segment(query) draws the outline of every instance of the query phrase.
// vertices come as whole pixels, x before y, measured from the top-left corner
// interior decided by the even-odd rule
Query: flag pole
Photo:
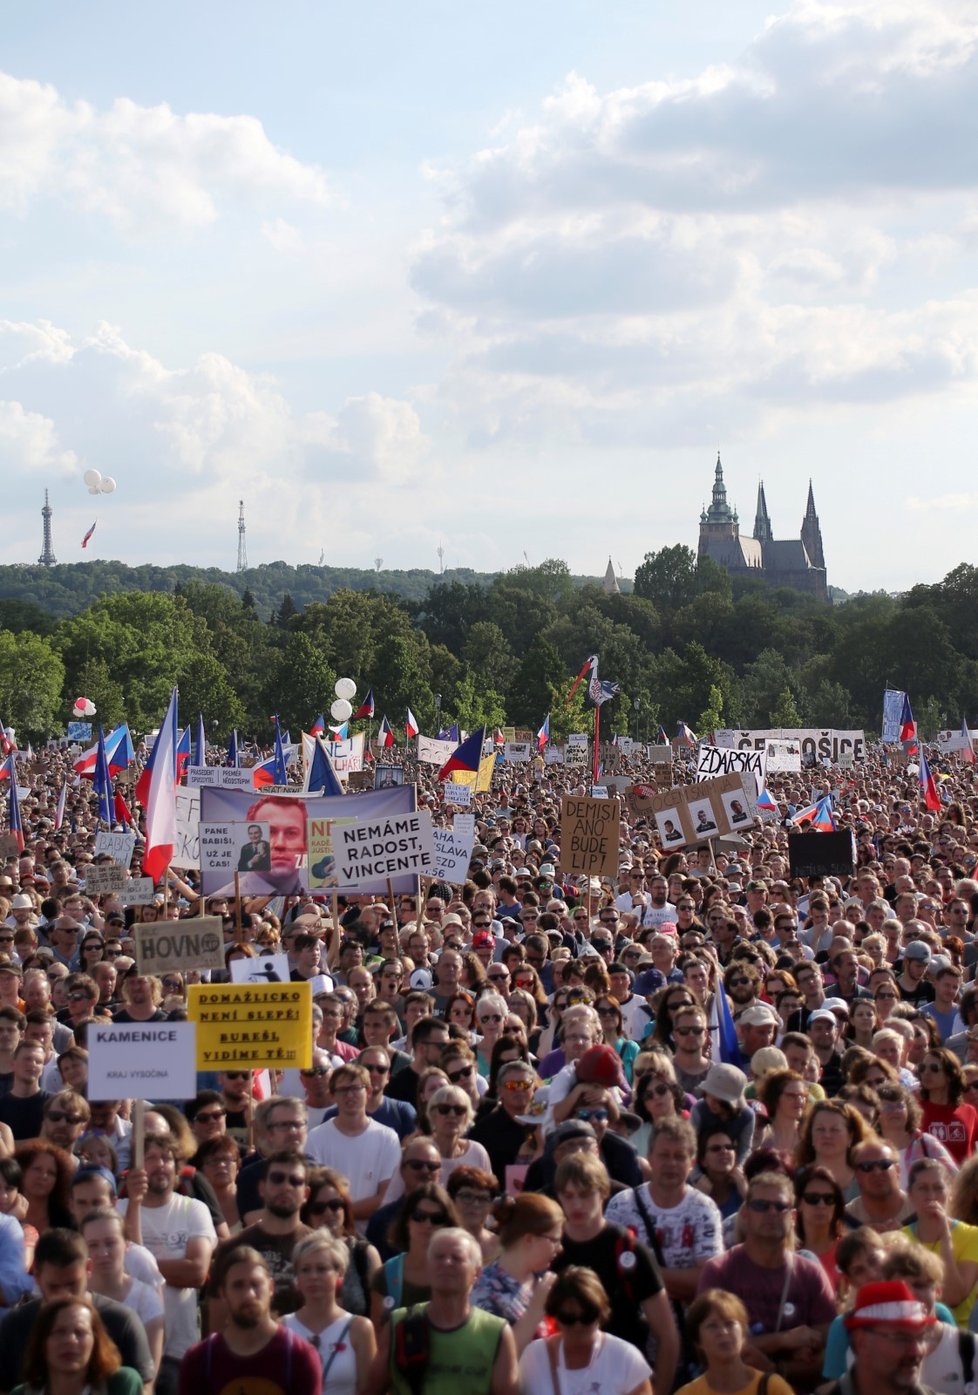
[[[594,746],[592,764],[592,773],[593,777],[592,784],[598,784],[599,778],[599,756],[600,722],[599,718],[600,708],[600,704],[596,704],[594,710]]]

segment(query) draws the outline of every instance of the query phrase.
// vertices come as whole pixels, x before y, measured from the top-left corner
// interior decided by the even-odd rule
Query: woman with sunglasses
[[[472,1305],[505,1319],[513,1330],[518,1354],[536,1336],[543,1320],[546,1298],[556,1279],[551,1267],[561,1248],[563,1213],[557,1202],[539,1194],[525,1192],[516,1197],[505,1196],[496,1203],[493,1214],[500,1243],[500,1254],[480,1272],[471,1294]]]
[[[817,1164],[799,1168],[795,1177],[796,1231],[798,1246],[818,1259],[826,1273],[834,1290],[838,1289],[839,1275],[835,1260],[836,1245],[846,1230],[845,1203],[841,1189],[828,1169]]]
[[[710,1133],[700,1133],[697,1137],[697,1166],[699,1175],[692,1184],[715,1202],[724,1221],[735,1215],[740,1209],[746,1190],[746,1183],[737,1162],[737,1150],[735,1141],[726,1131],[720,1129]]]
[[[901,1187],[906,1191],[911,1165],[920,1158],[935,1158],[941,1161],[952,1175],[957,1171],[957,1164],[943,1144],[922,1129],[922,1107],[917,1098],[901,1084],[886,1083],[875,1088],[879,1104],[877,1129],[881,1137],[897,1151],[900,1163]]]
[[[505,999],[499,994],[494,992],[486,992],[478,996],[476,1003],[476,1029],[480,1035],[476,1044],[476,1058],[480,1074],[488,1078],[490,1072],[492,1049],[501,1034],[508,1010]]]
[[[686,1096],[676,1080],[674,1066],[670,1057],[660,1052],[643,1052],[639,1065],[641,1073],[637,1076],[633,1098],[633,1109],[644,1122],[630,1140],[641,1158],[646,1157],[651,1147],[656,1123],[665,1118],[683,1117],[688,1113]]]
[[[472,994],[464,990],[460,990],[448,997],[443,1015],[447,1024],[461,1027],[470,1045],[474,1045],[477,1039],[475,1028],[475,1014],[476,1000]]]
[[[684,984],[668,984],[653,996],[651,1003],[654,1022],[650,1032],[643,1039],[643,1046],[664,1048],[670,1053],[675,1050],[675,1042],[673,1034],[673,1020],[679,1008],[692,1006],[696,1001],[694,996]]]
[[[962,1067],[956,1055],[946,1048],[934,1047],[927,1051],[918,1069],[920,1084],[919,1096],[922,1108],[922,1129],[943,1142],[959,1166],[973,1154],[978,1133],[978,1112],[972,1104],[963,1101],[963,1084]]]
[[[872,990],[873,999],[877,1012],[879,1024],[882,1028],[900,1000],[895,978],[891,974],[888,978],[878,981]]]
[[[576,1395],[580,1392],[600,1391],[602,1395],[652,1395],[651,1368],[639,1350],[629,1342],[601,1330],[610,1313],[610,1302],[597,1275],[591,1270],[574,1264],[561,1271],[546,1297],[545,1312],[556,1328],[556,1335],[531,1342],[520,1359],[519,1382],[521,1395]]]
[[[82,940],[77,957],[78,968],[81,972],[90,973],[91,967],[102,960],[104,951],[104,941],[102,935],[97,932],[87,932]]]
[[[517,987],[510,992],[508,1000],[509,1019],[517,1018],[522,1025],[530,1053],[535,1055],[538,1051],[543,1029],[539,1026],[538,1009],[539,1005],[531,993]]]
[[[431,1296],[428,1256],[430,1242],[437,1228],[460,1225],[457,1210],[443,1187],[429,1181],[421,1185],[407,1197],[391,1229],[390,1240],[397,1253],[373,1275],[370,1286],[371,1319],[377,1332],[386,1324],[393,1309],[427,1302]]]
[[[381,1267],[381,1260],[376,1248],[356,1234],[353,1207],[347,1179],[333,1169],[315,1167],[307,1176],[309,1195],[300,1213],[301,1222],[314,1230],[324,1229],[343,1242],[349,1252],[350,1262],[345,1272],[340,1298],[343,1308],[348,1312],[362,1316],[368,1315],[370,1310],[370,1282]]]

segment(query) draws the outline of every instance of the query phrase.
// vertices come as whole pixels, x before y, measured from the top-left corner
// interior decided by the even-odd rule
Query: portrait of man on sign
[[[258,823],[248,823],[248,842],[242,846],[239,853],[238,872],[266,872],[271,870],[271,851],[269,842],[262,825]]]
[[[247,812],[249,832],[256,827],[264,826],[268,828],[267,849],[268,862],[265,868],[255,868],[244,871],[240,878],[240,893],[248,895],[296,895],[306,888],[305,870],[307,847],[307,821],[305,803],[299,798],[275,795],[259,796]]]

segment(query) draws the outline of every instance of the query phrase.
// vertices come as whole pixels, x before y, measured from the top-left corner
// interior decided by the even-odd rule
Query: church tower
[[[710,544],[736,541],[739,535],[739,522],[737,513],[728,503],[720,454],[718,450],[711,504],[708,509],[701,513],[698,555],[702,556],[710,552]]]
[[[602,590],[607,595],[620,594],[620,588],[610,555],[608,564],[602,584]]]
[[[813,567],[824,569],[825,564],[822,540],[818,516],[815,506],[812,484],[810,479],[806,511],[801,528],[801,539]]]
[[[759,482],[758,486],[757,503],[753,537],[763,544],[773,540],[773,533],[767,507],[763,482]]]

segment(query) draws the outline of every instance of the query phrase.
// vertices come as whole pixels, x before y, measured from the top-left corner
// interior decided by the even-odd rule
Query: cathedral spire
[[[602,588],[605,594],[611,595],[620,593],[620,588],[611,557],[609,556],[608,564],[602,585]]]
[[[762,543],[770,542],[773,538],[773,533],[767,507],[763,482],[759,480],[757,498],[757,503],[753,536]]]
[[[810,478],[806,510],[801,529],[801,539],[811,563],[815,567],[825,569],[825,564],[823,546],[819,520],[815,504],[812,483]]]
[[[736,519],[736,512],[729,506],[723,475],[723,470],[719,450],[715,468],[715,478],[713,487],[711,504],[707,512],[705,521],[712,524],[723,523],[733,523]]]

